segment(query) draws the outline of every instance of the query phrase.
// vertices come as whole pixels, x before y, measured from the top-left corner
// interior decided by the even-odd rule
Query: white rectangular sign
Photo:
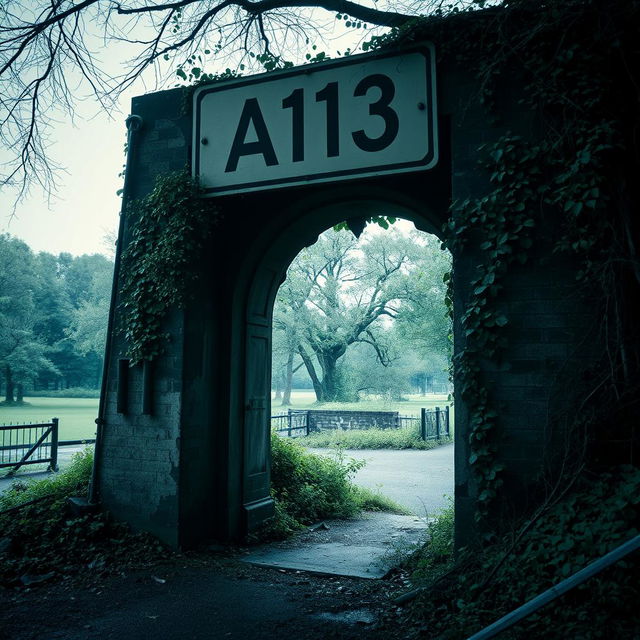
[[[208,196],[276,188],[313,182],[328,182],[398,172],[417,171],[433,167],[437,161],[437,125],[435,95],[434,53],[431,46],[415,50],[377,55],[363,54],[321,64],[308,65],[199,87],[194,94],[193,174],[198,177]]]

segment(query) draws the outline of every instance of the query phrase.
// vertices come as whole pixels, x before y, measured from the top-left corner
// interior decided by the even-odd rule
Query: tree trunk
[[[25,402],[24,401],[24,387],[22,383],[18,383],[16,386],[16,402],[21,403]]]
[[[324,402],[323,386],[318,377],[311,359],[304,349],[300,346],[298,350],[312,382],[317,401],[320,402]]]
[[[292,348],[289,352],[286,364],[284,379],[283,392],[281,406],[289,406],[291,403],[292,381],[293,373],[293,364],[295,352]]]
[[[278,373],[277,375],[273,376],[275,396],[274,395],[274,400],[278,400],[282,398],[282,376]]]
[[[323,375],[322,384],[324,401],[333,402],[339,401],[339,383],[337,375],[337,358],[332,357],[331,355],[323,354],[321,363],[323,371]]]
[[[6,366],[5,369],[6,391],[5,400],[8,403],[12,403],[15,401],[14,394],[14,386],[11,369],[9,366]]]

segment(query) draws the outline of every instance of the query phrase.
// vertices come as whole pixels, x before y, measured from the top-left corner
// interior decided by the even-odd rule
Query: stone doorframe
[[[317,196],[302,198],[273,218],[249,251],[236,288],[237,296],[234,306],[233,343],[239,348],[244,366],[233,369],[229,389],[243,389],[235,395],[230,414],[230,452],[235,452],[238,464],[231,463],[230,467],[242,470],[239,478],[242,489],[237,495],[241,503],[230,507],[230,537],[235,538],[236,531],[251,532],[273,512],[273,504],[270,495],[270,415],[272,312],[277,292],[285,277],[287,269],[300,250],[315,243],[319,234],[336,224],[352,218],[365,218],[375,215],[387,215],[410,220],[419,230],[439,236],[443,222],[425,204],[394,190],[350,185],[333,189],[324,199]]]

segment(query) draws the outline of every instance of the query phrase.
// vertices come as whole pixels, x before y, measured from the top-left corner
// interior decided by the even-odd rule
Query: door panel
[[[247,367],[245,377],[244,444],[243,501],[249,529],[254,528],[273,513],[273,502],[270,496],[270,362],[271,354],[271,328],[263,325],[248,324],[247,345]]]

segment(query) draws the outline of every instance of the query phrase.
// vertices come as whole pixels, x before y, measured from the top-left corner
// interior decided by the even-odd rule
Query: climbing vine
[[[123,255],[122,282],[120,293],[120,304],[122,311],[121,331],[128,345],[128,354],[133,364],[144,360],[151,360],[162,352],[169,335],[162,332],[163,321],[171,309],[183,307],[189,298],[198,273],[194,266],[201,258],[204,244],[220,215],[217,209],[201,198],[198,184],[185,172],[178,172],[159,177],[152,192],[144,198],[129,205],[127,212],[128,218],[133,221],[130,231],[130,241]]]
[[[488,155],[483,167],[490,172],[494,189],[487,195],[478,199],[468,199],[455,206],[447,226],[447,246],[458,253],[472,238],[482,253],[483,261],[477,266],[475,276],[471,282],[471,295],[460,321],[466,341],[465,347],[453,359],[458,394],[471,409],[469,432],[470,455],[469,463],[478,485],[477,518],[486,518],[489,507],[503,481],[500,475],[505,467],[496,461],[497,441],[496,435],[498,412],[491,400],[488,389],[483,385],[481,359],[498,360],[507,342],[501,329],[509,323],[508,317],[500,302],[500,295],[504,288],[503,278],[513,263],[524,264],[528,259],[528,251],[533,243],[532,236],[535,220],[531,212],[540,199],[543,186],[534,181],[540,157],[540,146],[527,147],[519,137],[505,136],[492,145],[478,150]]]
[[[531,126],[541,133],[534,143],[509,132],[476,150],[490,187],[485,195],[453,204],[444,243],[455,254],[472,242],[482,253],[460,321],[464,344],[458,346],[455,360],[456,392],[470,412],[469,461],[477,486],[478,520],[486,519],[501,485],[504,468],[497,461],[500,433],[497,407],[484,378],[487,360],[502,367],[510,318],[502,300],[507,272],[536,258],[533,239],[539,237],[546,218],[562,231],[549,239],[556,254],[564,254],[579,265],[577,282],[603,310],[603,373],[585,397],[582,407],[597,394],[629,402],[637,389],[638,343],[630,338],[637,320],[625,301],[637,294],[640,275],[636,249],[637,223],[631,213],[630,186],[640,164],[635,135],[640,126],[636,99],[640,85],[636,31],[640,3],[635,0],[613,0],[605,5],[595,0],[552,0],[542,6],[535,0],[506,1],[483,11],[419,18],[363,44],[365,52],[433,39],[440,58],[469,70],[480,87],[476,98],[486,111],[489,124],[499,120],[501,94],[518,80],[522,106],[532,114]],[[172,303],[184,303],[184,292],[179,285],[190,274],[184,269],[188,257],[171,240],[180,237],[201,238],[205,215],[194,197],[194,186],[183,184],[183,195],[190,203],[190,215],[169,217],[158,226],[172,230],[136,269],[125,284],[128,337],[133,360],[157,355],[161,340],[157,335],[161,318]],[[215,76],[205,73],[202,59],[195,57],[178,67],[177,76],[186,82],[212,81],[236,77],[232,69]],[[168,190],[160,186],[141,207],[140,220],[161,216],[159,201],[172,201]],[[158,257],[164,250],[173,255],[180,275],[171,284]],[[291,63],[265,52],[254,57],[267,70],[288,67]],[[147,253],[142,228],[129,253],[133,265]],[[308,62],[322,61],[328,56],[312,47]],[[393,220],[382,218],[374,220],[383,226]]]
[[[551,239],[554,253],[567,255],[578,266],[576,283],[603,312],[601,374],[576,411],[575,421],[586,420],[578,411],[594,398],[631,401],[637,390],[638,343],[630,338],[634,329],[628,297],[640,284],[636,244],[637,230],[631,214],[630,184],[639,164],[634,132],[640,125],[637,107],[638,55],[633,26],[638,24],[639,2],[614,1],[603,6],[591,0],[539,3],[521,0],[483,11],[418,20],[365,43],[364,50],[396,47],[426,39],[434,40],[440,57],[471,70],[480,88],[476,99],[486,110],[488,123],[497,123],[500,91],[512,85],[514,76],[522,83],[522,105],[532,113],[542,134],[534,144],[510,133],[478,149],[479,169],[485,172],[491,187],[484,196],[454,203],[445,230],[445,246],[457,253],[472,242],[482,253],[460,321],[464,345],[459,345],[454,363],[457,395],[469,410],[469,461],[477,486],[478,520],[485,520],[502,483],[503,466],[496,461],[500,438],[498,410],[484,379],[487,361],[494,366],[509,366],[502,361],[510,318],[501,298],[506,274],[515,266],[536,259],[532,238],[539,238],[546,219],[552,219],[561,232]]]

